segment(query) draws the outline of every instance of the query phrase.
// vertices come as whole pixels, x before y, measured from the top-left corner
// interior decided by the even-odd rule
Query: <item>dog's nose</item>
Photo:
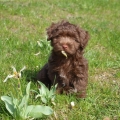
[[[69,47],[65,44],[64,44],[61,46],[65,49],[67,49]]]

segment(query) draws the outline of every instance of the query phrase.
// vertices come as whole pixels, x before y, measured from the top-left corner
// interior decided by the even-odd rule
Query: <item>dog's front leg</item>
[[[86,97],[86,93],[87,81],[81,79],[79,80],[73,82],[75,83],[73,83],[75,90],[76,88],[77,93],[77,97],[81,98],[85,98]]]

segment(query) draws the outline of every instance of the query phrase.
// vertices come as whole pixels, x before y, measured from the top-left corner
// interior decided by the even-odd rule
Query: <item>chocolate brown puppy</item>
[[[89,39],[89,35],[87,31],[84,30],[78,26],[70,23],[66,21],[60,21],[62,22],[54,23],[47,29],[47,36],[48,36],[47,40],[52,42],[51,43],[52,48],[51,54],[49,58],[48,63],[46,63],[42,69],[38,72],[37,79],[38,80],[42,82],[48,87],[49,87],[50,89],[51,85],[58,84],[57,88],[57,92],[60,93],[70,93],[74,92],[76,93],[78,97],[84,98],[86,95],[86,89],[88,81],[88,64],[87,60],[83,57],[84,50],[87,44]]]

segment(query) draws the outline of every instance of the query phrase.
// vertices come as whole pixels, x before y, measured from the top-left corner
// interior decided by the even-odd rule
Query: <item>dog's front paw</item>
[[[86,98],[86,91],[82,91],[78,93],[77,92],[77,97],[80,98]]]

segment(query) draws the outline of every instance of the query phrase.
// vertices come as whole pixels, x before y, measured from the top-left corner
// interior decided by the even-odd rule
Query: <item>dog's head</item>
[[[62,22],[54,23],[47,29],[47,31],[48,39],[46,40],[51,40],[51,44],[53,48],[53,51],[58,53],[59,55],[61,52],[61,51],[68,55],[72,55],[76,53],[77,49],[78,50],[84,51],[83,50],[87,44],[88,40],[89,40],[89,36],[88,32],[75,25],[68,23],[70,22],[64,21],[60,21]]]

